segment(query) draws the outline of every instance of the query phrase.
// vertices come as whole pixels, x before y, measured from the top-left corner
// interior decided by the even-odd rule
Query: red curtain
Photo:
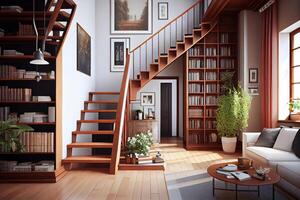
[[[261,59],[260,76],[262,109],[262,127],[275,127],[277,124],[277,101],[278,87],[277,83],[278,78],[277,74],[278,70],[278,66],[277,62],[278,56],[278,31],[277,24],[278,26],[277,13],[277,1],[274,4],[265,10],[262,14],[262,38]]]

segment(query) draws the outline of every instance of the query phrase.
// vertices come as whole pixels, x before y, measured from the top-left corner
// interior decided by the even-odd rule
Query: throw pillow
[[[296,156],[300,158],[300,130],[299,130],[296,135],[293,142],[292,149]]]
[[[292,152],[292,145],[295,137],[299,129],[291,128],[282,128],[279,134],[273,147],[275,149],[286,151]]]
[[[256,143],[255,142],[255,146],[267,147],[271,148],[273,147],[277,137],[281,129],[282,128],[264,128],[259,137]]]

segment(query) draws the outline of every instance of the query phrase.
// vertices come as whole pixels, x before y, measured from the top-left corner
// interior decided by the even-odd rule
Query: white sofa
[[[276,185],[281,188],[296,198],[300,198],[300,159],[292,152],[285,151],[271,148],[265,147],[254,146],[258,138],[261,133],[259,132],[243,132],[243,156],[252,160],[257,163],[263,165],[267,165],[271,167],[276,170],[281,177],[281,181]]]

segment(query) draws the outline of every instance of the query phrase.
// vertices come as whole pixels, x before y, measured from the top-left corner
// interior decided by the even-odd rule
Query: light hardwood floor
[[[168,199],[168,194],[166,185],[164,172],[171,179],[186,175],[183,172],[199,170],[205,170],[210,163],[226,159],[230,159],[238,156],[239,155],[226,155],[220,152],[187,151],[178,143],[176,144],[163,144],[158,147],[166,161],[166,171],[119,171],[116,176],[109,175],[103,172],[94,170],[75,170],[71,171],[62,179],[58,183],[52,184],[0,184],[0,199],[11,200],[9,199],[20,200],[70,200],[85,199],[90,200],[97,199],[140,199],[145,200],[150,199],[161,200]]]

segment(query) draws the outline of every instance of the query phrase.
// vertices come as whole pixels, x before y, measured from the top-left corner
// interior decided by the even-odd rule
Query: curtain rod
[[[269,1],[263,6],[259,9],[259,12],[262,13],[263,12],[274,3],[275,3],[275,0],[271,0]]]

